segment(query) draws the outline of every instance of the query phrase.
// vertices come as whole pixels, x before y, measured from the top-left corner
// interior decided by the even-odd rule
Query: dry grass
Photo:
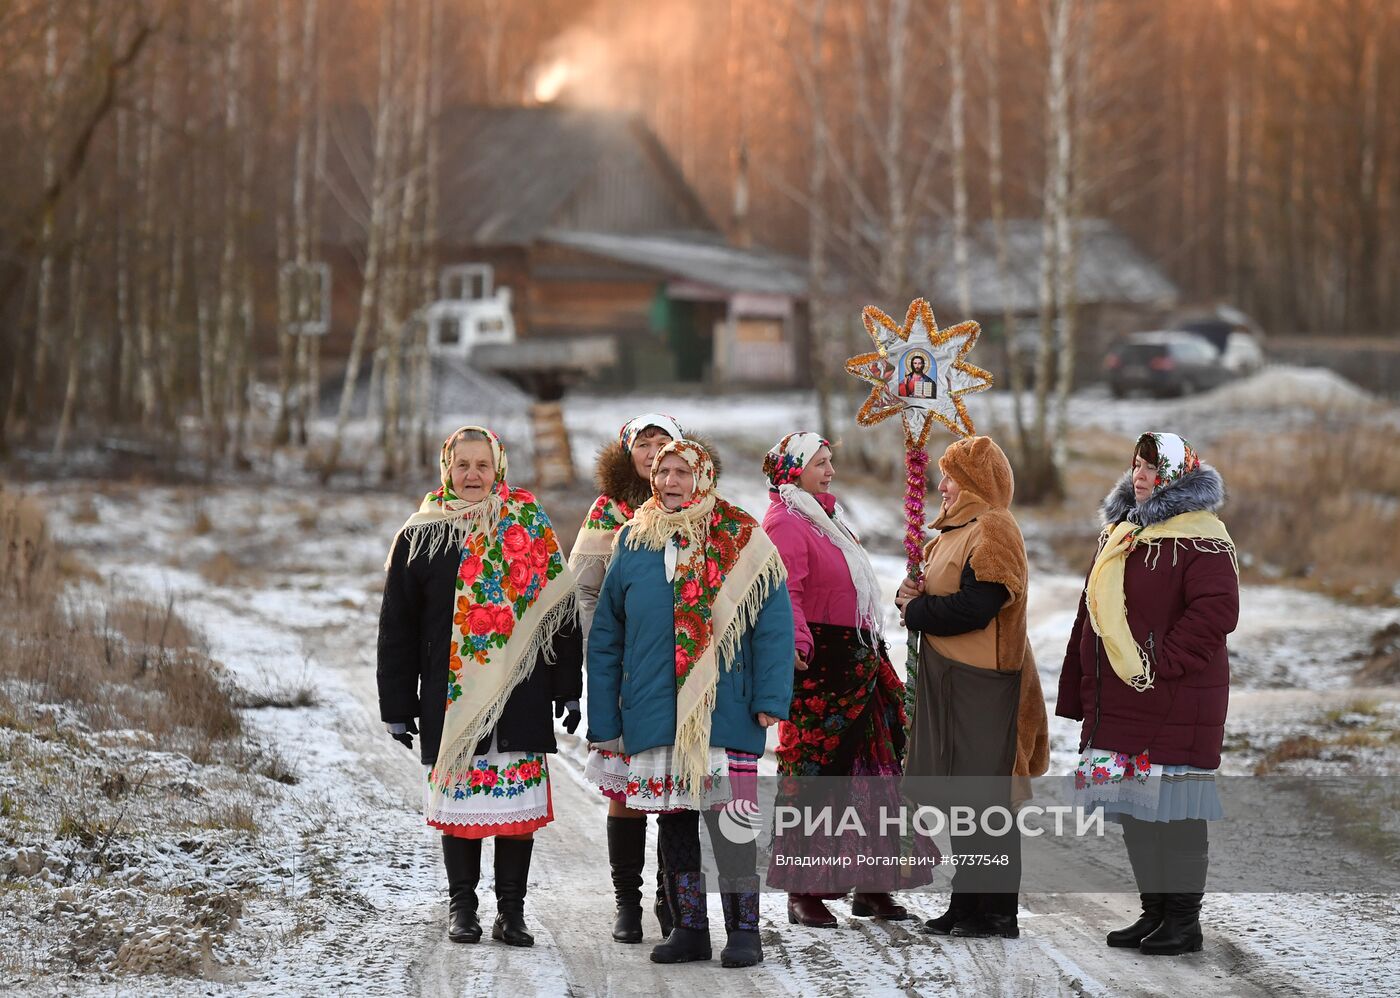
[[[73,577],[61,548],[47,535],[41,506],[32,501],[0,491],[0,526],[5,542],[0,565],[0,592],[5,609],[0,630],[0,677],[37,684],[46,700],[76,707],[91,730],[137,729],[150,732],[161,746],[185,753],[199,763],[215,758],[217,746],[241,737],[241,721],[227,687],[199,639],[180,618],[172,604],[159,605],[131,597],[113,597],[100,604],[65,598],[65,585]],[[60,740],[73,734],[54,728],[38,734]]]
[[[1269,775],[1285,764],[1296,760],[1321,759],[1337,762],[1351,762],[1350,750],[1383,750],[1400,741],[1400,728],[1395,727],[1393,715],[1387,713],[1381,701],[1373,698],[1359,698],[1327,710],[1318,715],[1316,721],[1317,734],[1300,734],[1283,739],[1263,754],[1254,768],[1255,776]]]
[[[1333,430],[1317,429],[1304,433],[1232,434],[1219,441],[1211,455],[1231,491],[1225,518],[1241,552],[1284,578],[1353,600],[1387,604],[1398,602],[1393,587],[1400,572],[1400,431],[1384,427],[1350,425]]]
[[[245,568],[234,558],[226,552],[220,551],[199,566],[199,575],[214,586],[228,586],[245,573]]]
[[[1281,764],[1302,759],[1319,759],[1327,747],[1326,743],[1311,735],[1300,735],[1285,739],[1268,751],[1255,766],[1255,776],[1264,776],[1275,771]]]

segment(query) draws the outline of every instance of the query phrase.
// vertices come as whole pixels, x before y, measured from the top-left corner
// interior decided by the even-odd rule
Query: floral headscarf
[[[720,662],[731,668],[744,631],[752,625],[767,598],[787,576],[778,551],[751,515],[717,495],[714,485],[714,464],[707,451],[693,440],[674,440],[658,452],[652,473],[653,497],[641,506],[620,537],[627,547],[662,551],[668,560],[674,556],[673,595],[677,700],[676,761],[680,776],[688,787],[700,788],[707,772],[711,718]],[[681,456],[695,477],[695,494],[679,510],[668,510],[661,500],[658,471],[665,456]]]
[[[510,491],[506,483],[508,459],[501,441],[494,432],[481,426],[462,426],[446,439],[440,451],[440,488],[424,497],[417,512],[408,518],[395,537],[385,562],[386,570],[400,537],[407,537],[410,545],[407,556],[410,561],[422,554],[430,558],[449,543],[462,544],[467,536],[491,530],[498,521]],[[457,443],[480,435],[490,447],[496,475],[490,493],[481,500],[470,501],[459,498],[452,490],[451,469]]]
[[[879,634],[881,630],[882,597],[878,577],[854,530],[846,523],[844,510],[833,502],[829,512],[818,499],[801,488],[799,482],[802,471],[823,447],[830,447],[830,442],[813,432],[796,432],[785,436],[764,456],[763,469],[770,483],[770,491],[776,491],[789,510],[810,522],[814,530],[836,546],[845,560],[856,594],[857,614],[861,632]]]
[[[1196,452],[1184,438],[1172,433],[1148,432],[1140,436],[1138,446],[1146,439],[1151,438],[1155,445],[1157,456],[1157,471],[1153,491],[1157,490],[1200,468],[1201,462]]]
[[[598,495],[580,527],[570,559],[570,567],[579,572],[587,559],[598,559],[605,562],[610,559],[616,532],[633,517],[635,509],[621,497],[604,493]],[[672,417],[659,413],[647,413],[638,416],[624,424],[619,432],[618,441],[623,450],[629,453],[640,434],[649,428],[659,429],[671,436],[672,440],[684,439],[683,429]]]
[[[551,522],[530,492],[507,485],[507,455],[497,435],[481,426],[465,426],[453,433],[442,446],[442,487],[429,494],[396,535],[395,545],[407,541],[409,560],[424,553],[430,557],[449,543],[460,545],[461,554],[456,578],[456,610],[452,624],[444,726],[437,761],[428,779],[436,793],[445,795],[470,765],[475,746],[496,724],[512,691],[529,676],[542,650],[548,655],[556,632],[576,614],[576,588],[573,575],[565,564]],[[492,491],[480,501],[461,500],[452,493],[450,475],[453,451],[463,436],[482,433],[491,447],[496,473]]]
[[[787,484],[796,485],[807,463],[813,459],[823,446],[830,448],[830,442],[813,432],[803,431],[786,435],[766,454],[762,468],[773,490]]]
[[[629,421],[619,431],[619,440],[625,450],[630,452],[639,434],[649,428],[661,429],[675,440],[684,439],[684,434],[678,422],[673,417],[662,413],[653,412],[640,415]]]

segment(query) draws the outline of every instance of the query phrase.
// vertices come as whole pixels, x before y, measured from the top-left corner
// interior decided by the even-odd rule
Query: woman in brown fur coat
[[[942,510],[932,526],[940,532],[925,548],[922,585],[905,580],[896,599],[909,629],[922,632],[915,711],[906,766],[906,793],[914,802],[973,805],[979,811],[979,832],[951,839],[954,854],[990,857],[978,865],[957,865],[949,911],[925,924],[925,931],[938,935],[1016,937],[1020,866],[1019,835],[991,836],[980,830],[981,810],[994,805],[1007,806],[1027,796],[1024,779],[1045,773],[1049,762],[1046,708],[1026,631],[1028,565],[1023,537],[1009,509],[1014,489],[1012,469],[1002,450],[988,437],[975,436],[954,441],[940,458]],[[938,792],[929,794],[932,782],[938,781]]]

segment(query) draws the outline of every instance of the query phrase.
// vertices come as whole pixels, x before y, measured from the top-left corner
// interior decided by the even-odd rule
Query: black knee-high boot
[[[607,838],[609,859],[616,903],[616,915],[611,937],[616,941],[626,943],[640,943],[643,937],[641,918],[641,889],[646,840],[646,818],[609,816],[607,820]]]
[[[1140,897],[1141,915],[1132,925],[1107,933],[1107,945],[1116,948],[1136,948],[1162,924],[1165,902],[1160,873],[1160,847],[1158,832],[1161,823],[1140,820],[1126,815],[1121,818],[1124,840]]]
[[[442,835],[442,848],[449,889],[449,916],[448,937],[452,942],[475,943],[480,940],[482,932],[477,915],[478,905],[476,891],[480,875],[481,840]]]
[[[534,839],[514,839],[497,837],[495,841],[495,891],[497,899],[498,914],[493,925],[492,938],[514,946],[528,947],[533,945],[534,939],[527,929],[523,916],[524,902]]]
[[[1139,949],[1145,955],[1173,955],[1200,951],[1203,946],[1203,935],[1199,919],[1208,870],[1208,836],[1206,822],[1198,818],[1163,823],[1161,834],[1162,848],[1162,870],[1165,881],[1164,913],[1161,925],[1141,942]]]

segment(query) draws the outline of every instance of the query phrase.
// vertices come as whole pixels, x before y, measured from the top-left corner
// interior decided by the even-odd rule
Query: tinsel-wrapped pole
[[[906,450],[906,490],[905,494],[907,577],[916,584],[921,583],[924,510],[928,458],[925,447],[931,427],[937,423],[959,437],[972,435],[975,431],[962,397],[991,387],[992,375],[966,360],[981,331],[979,325],[970,320],[939,330],[927,299],[919,298],[910,303],[902,326],[876,306],[865,306],[861,318],[875,350],[848,359],[846,370],[872,387],[856,418],[859,425],[872,426],[897,415],[902,418]],[[920,635],[911,629],[908,642],[906,700],[909,718],[913,720]]]
[[[906,450],[906,488],[905,499],[906,527],[905,540],[907,577],[918,585],[922,580],[923,525],[925,520],[926,476],[929,456],[923,448],[911,447]],[[921,633],[909,627],[906,656],[905,706],[911,730],[913,725]]]

